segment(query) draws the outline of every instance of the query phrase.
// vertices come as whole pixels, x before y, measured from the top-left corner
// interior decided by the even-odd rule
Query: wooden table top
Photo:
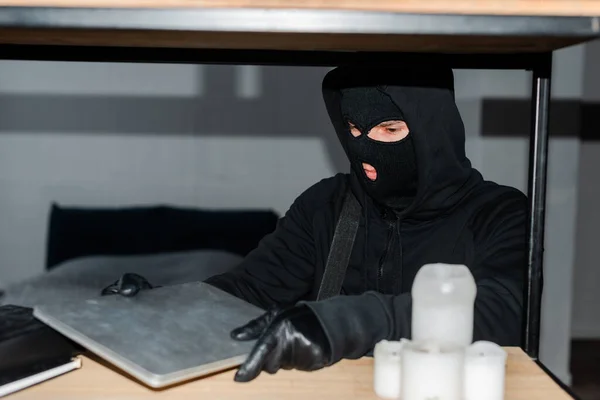
[[[587,16],[600,16],[600,1],[596,0],[430,0],[426,1],[416,0],[381,0],[375,1],[353,0],[0,0],[0,6],[33,6],[56,7],[99,7],[103,8],[124,7],[156,7],[160,8],[171,7],[216,8],[262,8],[279,9],[283,8],[308,9],[383,11],[410,13],[445,14],[522,15]]]
[[[600,0],[350,0],[0,0],[0,44],[25,45],[97,46],[141,48],[163,48],[245,50],[412,52],[421,53],[504,53],[547,52],[600,37]],[[110,56],[102,55],[102,59],[109,60]]]
[[[295,371],[281,371],[274,375],[263,374],[255,381],[245,384],[235,383],[233,379],[234,371],[232,370],[161,390],[151,389],[126,377],[109,366],[105,365],[84,356],[81,370],[75,371],[12,395],[11,400],[31,399],[36,400],[107,399],[134,400],[147,398],[233,400],[240,399],[263,400],[275,399],[294,400],[344,399],[373,400],[377,399],[372,387],[373,361],[370,357],[354,361],[346,360],[326,369],[310,373]],[[571,398],[519,348],[508,348],[506,400],[565,400]]]

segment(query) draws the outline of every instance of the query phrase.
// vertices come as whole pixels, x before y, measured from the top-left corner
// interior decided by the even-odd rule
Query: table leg
[[[523,346],[528,355],[534,359],[538,359],[539,349],[540,321],[543,279],[543,257],[547,172],[549,112],[551,85],[552,53],[542,54],[533,69],[532,94],[532,120],[530,141],[528,194],[529,208],[528,231],[528,262],[524,309],[524,335]]]

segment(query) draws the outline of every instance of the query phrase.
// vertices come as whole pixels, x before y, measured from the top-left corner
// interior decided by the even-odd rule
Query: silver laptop
[[[129,298],[116,295],[95,298],[85,301],[70,302],[66,298],[64,303],[34,307],[34,316],[62,334],[151,387],[159,388],[240,365],[251,350],[253,342],[237,342],[230,338],[231,330],[262,314],[262,310],[204,283],[188,283],[139,292],[137,296]]]

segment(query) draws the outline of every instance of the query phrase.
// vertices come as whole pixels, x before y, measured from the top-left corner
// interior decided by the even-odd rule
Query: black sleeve
[[[484,214],[477,222],[478,232],[475,236],[476,255],[473,263],[470,267],[475,279],[477,287],[474,315],[474,340],[489,340],[504,346],[520,345],[524,275],[526,260],[526,204],[524,198],[513,195],[510,201],[503,202],[502,206]],[[356,296],[340,296],[323,301],[307,303],[313,310],[322,323],[330,342],[332,350],[332,362],[336,362],[343,358],[357,358],[368,354],[379,340],[398,340],[402,338],[410,338],[412,302],[410,293],[394,296],[371,292]]]
[[[521,344],[524,287],[527,258],[527,206],[526,197],[520,193],[510,192],[500,199],[500,205],[492,210],[485,212],[474,228],[476,257],[471,269],[477,284],[477,293],[475,308],[474,340],[489,340],[504,346],[517,346]]]
[[[312,232],[312,216],[314,212],[314,186],[297,198],[285,215],[278,223],[276,230],[264,238],[256,249],[250,253],[238,267],[230,272],[209,278],[205,282],[264,309],[274,305],[284,306],[294,304],[306,296],[313,286],[315,258],[315,247]]]

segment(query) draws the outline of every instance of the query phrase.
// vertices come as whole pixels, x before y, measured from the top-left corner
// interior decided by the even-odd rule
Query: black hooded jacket
[[[417,173],[417,192],[411,204],[401,210],[390,209],[376,204],[365,192],[355,169],[349,174],[340,174],[317,183],[298,197],[273,232],[232,272],[211,278],[207,282],[263,308],[276,304],[287,305],[305,301],[315,312],[323,324],[332,346],[333,360],[362,357],[381,339],[395,340],[410,337],[411,305],[411,286],[418,269],[428,263],[464,264],[469,267],[477,283],[474,323],[474,340],[490,340],[502,345],[520,345],[526,256],[526,197],[518,190],[486,181],[471,165],[465,154],[465,138],[464,127],[454,100],[453,75],[450,69],[386,69],[338,68],[328,74],[323,83],[324,100],[334,127],[345,150],[351,136],[340,107],[340,89],[350,87],[377,87],[389,96],[401,111],[410,130],[416,155]],[[362,215],[342,290],[342,296],[315,302],[345,192],[350,187],[362,206]]]

